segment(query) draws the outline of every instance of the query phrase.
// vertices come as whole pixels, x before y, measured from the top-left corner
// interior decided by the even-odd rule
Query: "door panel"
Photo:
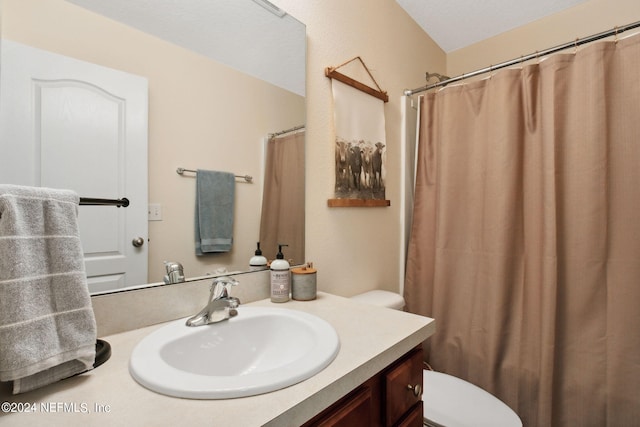
[[[82,196],[102,198],[128,198],[131,202],[127,209],[108,206],[79,206],[79,224],[90,290],[94,292],[115,289],[147,282],[147,245],[137,248],[130,243],[136,236],[147,237],[147,82],[144,78],[3,40],[0,109],[0,129],[2,152],[8,154],[0,158],[0,180],[5,183],[72,189]]]

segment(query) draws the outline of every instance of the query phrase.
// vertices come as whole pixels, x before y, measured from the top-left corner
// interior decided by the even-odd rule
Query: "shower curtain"
[[[413,221],[407,261],[405,295],[409,311],[435,318],[437,331],[425,344],[427,357],[433,368],[468,380],[497,396],[518,413],[525,426],[634,426],[640,422],[640,35],[621,40],[588,45],[573,53],[555,55],[535,64],[502,71],[484,80],[451,87],[424,96],[421,101],[418,165]]]
[[[305,131],[297,132],[270,138],[267,143],[266,154],[265,179],[264,185],[260,229],[260,241],[263,254],[270,260],[275,259],[279,243],[288,244],[289,248],[284,248],[283,252],[286,259],[292,259],[295,264],[301,264],[305,262],[305,164],[304,153]]]

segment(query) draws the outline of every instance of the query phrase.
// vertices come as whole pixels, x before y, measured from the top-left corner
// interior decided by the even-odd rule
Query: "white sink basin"
[[[204,326],[188,327],[183,319],[172,322],[146,336],[132,351],[129,367],[132,377],[143,386],[159,393],[177,397],[200,399],[221,399],[243,397],[274,391],[297,383],[313,376],[330,364],[337,355],[339,348],[339,338],[333,327],[321,318],[299,311],[281,308],[239,306],[237,316],[225,321]]]

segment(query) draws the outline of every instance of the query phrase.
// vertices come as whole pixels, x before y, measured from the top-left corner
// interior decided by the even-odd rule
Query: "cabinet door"
[[[422,390],[422,349],[418,348],[407,355],[408,356],[385,374],[385,397],[386,403],[385,426],[393,426],[415,405],[421,402]]]

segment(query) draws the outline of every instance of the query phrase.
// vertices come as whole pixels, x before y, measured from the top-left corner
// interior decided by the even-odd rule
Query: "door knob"
[[[135,247],[142,247],[144,243],[144,239],[141,237],[137,237],[132,240],[132,245]]]

